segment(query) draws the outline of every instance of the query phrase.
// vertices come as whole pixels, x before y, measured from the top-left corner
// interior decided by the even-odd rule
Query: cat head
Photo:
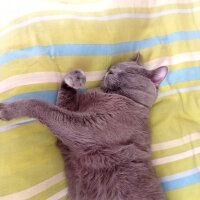
[[[147,70],[141,65],[140,60],[140,54],[138,53],[133,61],[124,62],[118,63],[110,67],[107,72],[102,82],[101,88],[108,93],[116,93],[127,97],[147,107],[151,107],[157,97],[159,85],[167,75],[168,69],[166,66],[159,67],[153,70]]]

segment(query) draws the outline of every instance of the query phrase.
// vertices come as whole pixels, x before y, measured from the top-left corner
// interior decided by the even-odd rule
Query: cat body
[[[66,173],[70,187],[69,188],[69,194],[72,200],[156,200],[156,199],[160,200],[164,199],[163,194],[160,190],[160,185],[152,169],[150,162],[149,132],[147,123],[148,119],[149,109],[131,100],[126,97],[115,94],[109,94],[98,91],[89,91],[86,95],[82,93],[79,97],[79,102],[77,109],[78,112],[88,112],[95,113],[94,115],[95,121],[90,120],[91,126],[94,127],[88,131],[93,131],[96,143],[91,145],[79,150],[71,151],[60,141],[58,144],[65,161]],[[99,119],[95,118],[97,113],[99,114]],[[87,130],[81,130],[87,134]],[[92,101],[95,104],[88,104]],[[91,119],[93,116],[91,113]]]
[[[0,104],[0,119],[6,120],[10,120],[17,117],[25,116],[37,118],[40,122],[48,126],[58,139],[58,144],[64,160],[65,166],[65,170],[69,185],[68,194],[70,200],[165,200],[164,194],[156,177],[153,169],[151,163],[149,130],[148,123],[150,109],[157,96],[158,86],[167,73],[166,66],[153,71],[149,71],[139,66],[139,54],[134,61],[121,63],[110,68],[106,74],[100,88],[87,91],[86,93],[80,94],[76,91],[85,83],[85,75],[80,71],[74,71],[66,75],[61,85],[56,106],[37,100],[25,100],[7,104]]]

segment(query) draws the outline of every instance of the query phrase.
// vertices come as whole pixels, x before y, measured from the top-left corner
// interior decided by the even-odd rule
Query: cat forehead
[[[134,61],[125,61],[127,62],[122,62],[114,64],[112,67],[115,68],[119,68],[123,69],[124,67],[124,69],[128,68],[132,67],[130,68],[139,69],[144,69],[144,67],[140,65],[136,62]]]
[[[139,66],[136,62],[132,61],[127,61],[125,62],[120,62],[113,65],[113,66],[118,67],[139,67]]]
[[[128,62],[124,62],[118,63],[113,65],[110,69],[118,69],[127,71],[128,69],[128,71],[131,70],[133,72],[137,73],[141,74],[140,73],[144,74],[148,74],[148,72],[144,67],[133,61],[126,61]]]

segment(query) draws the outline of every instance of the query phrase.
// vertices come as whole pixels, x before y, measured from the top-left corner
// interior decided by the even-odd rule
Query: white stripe
[[[200,52],[187,52],[185,53],[179,54],[172,56],[169,57],[169,56],[164,57],[156,59],[153,60],[145,64],[145,67],[149,69],[154,69],[158,67],[159,66],[167,66],[174,65],[186,62],[195,61],[199,61],[200,59]]]
[[[67,196],[68,192],[68,189],[66,188],[64,189],[52,196],[47,199],[48,200],[58,200],[63,197],[66,196]]]
[[[49,179],[42,182],[34,186],[20,192],[19,192],[12,194],[0,197],[0,200],[24,200],[32,197],[44,191],[54,185],[60,182],[65,179],[65,176],[63,172],[60,173],[54,176]]]
[[[44,83],[59,83],[62,79],[64,75],[64,73],[54,72],[34,72],[36,73],[31,73],[19,75],[14,76],[4,80],[0,82],[0,93],[2,93],[8,90],[21,86],[33,84]],[[93,81],[101,80],[105,73],[105,71],[97,71],[95,72],[88,72],[86,73],[87,79],[88,82]]]
[[[110,9],[132,7],[145,7],[149,8],[153,7],[166,5],[173,4],[188,4],[192,5],[193,2],[198,2],[198,0],[170,0],[166,1],[162,0],[161,1],[155,0],[144,0],[140,1],[126,0],[103,0],[96,2],[90,3],[86,3],[75,5],[72,3],[68,2],[64,3],[60,2],[47,2],[39,0],[16,0],[18,1],[11,0],[7,0],[5,1],[1,1],[0,14],[0,26],[2,27],[4,26],[11,21],[15,19],[26,15],[35,12],[39,12],[55,10],[59,10],[63,11],[64,10],[68,11],[83,12],[87,13],[90,12],[95,12],[102,11]]]
[[[8,28],[1,32],[0,33],[0,37],[1,37],[9,33],[10,32],[15,30],[21,28],[31,25],[35,23],[47,21],[61,20],[66,19],[83,20],[87,20],[106,21],[122,19],[130,18],[128,19],[135,18],[143,19],[154,18],[172,14],[187,14],[196,12],[200,11],[200,7],[194,7],[196,8],[182,9],[172,9],[155,13],[149,13],[151,14],[143,13],[127,13],[119,14],[108,16],[85,16],[69,14],[56,16],[42,16],[36,17],[20,23],[14,25]]]
[[[152,7],[168,5],[173,4],[193,4],[191,3],[199,1],[197,0],[166,0],[168,1],[160,0],[144,0],[140,1],[126,0],[108,0],[109,4],[111,5],[108,7],[114,6],[111,8],[121,6],[125,7],[129,6],[140,7],[147,7],[151,8]],[[106,1],[107,3],[107,0],[105,0]]]
[[[200,91],[200,86],[192,86],[192,87],[177,89],[179,88],[165,92],[162,92],[158,94],[158,98],[160,98],[176,94],[184,93],[194,91]]]
[[[185,177],[199,173],[200,173],[200,167],[197,167],[191,170],[189,170],[179,173],[168,176],[167,176],[160,178],[161,182],[173,181],[174,180]]]
[[[183,137],[179,139],[173,140],[166,142],[155,144],[153,144],[151,145],[152,151],[158,151],[167,149],[183,145],[200,139],[200,132],[195,132],[197,133],[193,133]]]
[[[20,126],[34,122],[38,122],[37,121],[36,119],[28,119],[26,120],[25,120],[9,124],[8,124],[4,126],[0,126],[0,133],[3,132],[13,129],[19,126]]]
[[[34,84],[40,83],[44,83],[51,82],[51,83],[56,82],[60,82],[62,78],[62,77],[61,73],[51,72],[39,72],[34,73],[31,73],[19,75],[14,76],[9,78],[5,80],[0,82],[0,93],[20,86]]]
[[[92,81],[97,81],[102,80],[102,79],[106,72],[105,70],[101,71],[87,72],[85,73],[87,78],[87,81],[91,82]]]
[[[34,73],[33,73],[18,75],[8,78],[2,81],[0,81],[0,93],[2,93],[11,89],[21,86],[33,84],[52,82],[56,82],[57,83],[61,81],[63,77],[64,73],[63,74],[58,72],[36,72]],[[185,53],[176,55],[171,57],[164,57],[157,59],[151,61],[144,64],[144,66],[148,69],[154,69],[158,67],[159,66],[167,66],[192,61],[199,61],[200,59],[200,52],[194,52],[192,53],[188,52],[190,53]],[[167,96],[175,94],[179,92],[187,92],[191,91],[198,90],[200,89],[198,85],[193,87],[185,88],[159,93],[159,98],[165,96]],[[106,71],[96,71],[92,72],[87,72],[86,74],[87,78],[87,81],[100,81],[104,75]]]
[[[153,160],[152,163],[154,166],[161,165],[168,163],[169,163],[185,159],[186,158],[187,158],[200,154],[200,147],[196,147],[198,148],[192,148],[194,149],[185,152],[170,156],[160,158],[156,159]]]

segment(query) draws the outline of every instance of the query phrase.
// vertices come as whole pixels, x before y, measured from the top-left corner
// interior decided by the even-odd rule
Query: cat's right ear
[[[156,69],[150,71],[150,77],[151,81],[155,84],[156,87],[159,87],[160,83],[164,80],[168,72],[168,68],[167,66],[164,66],[160,67]]]

